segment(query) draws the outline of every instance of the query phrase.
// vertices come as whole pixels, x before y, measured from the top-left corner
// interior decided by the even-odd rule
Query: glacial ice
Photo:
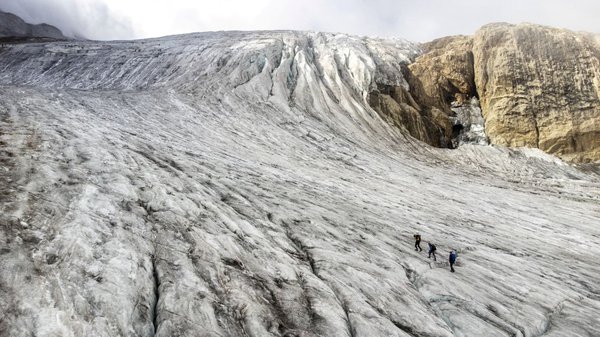
[[[484,120],[479,102],[479,101],[476,97],[472,97],[466,104],[457,104],[457,102],[453,102],[451,109],[455,115],[450,117],[453,122],[454,126],[459,128],[460,130],[455,140],[455,147],[465,144],[489,145],[489,140],[485,132]]]
[[[600,336],[600,226],[600,179],[596,173],[580,170],[538,150],[466,145],[454,150],[431,148],[385,123],[365,102],[375,83],[407,86],[401,69],[419,53],[418,46],[405,41],[354,37],[349,35],[281,31],[204,33],[135,41],[4,44],[0,52],[0,336],[570,336]],[[417,232],[437,245],[440,258],[435,263],[414,250],[412,236]],[[449,273],[446,253],[453,248],[459,252],[456,273]]]

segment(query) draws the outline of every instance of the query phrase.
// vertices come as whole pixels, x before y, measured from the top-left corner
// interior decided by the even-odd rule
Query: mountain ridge
[[[11,38],[15,39],[34,38],[47,38],[61,40],[66,39],[66,38],[59,29],[51,25],[43,23],[41,24],[29,24],[16,15],[6,12],[0,11],[0,38],[4,39]]]

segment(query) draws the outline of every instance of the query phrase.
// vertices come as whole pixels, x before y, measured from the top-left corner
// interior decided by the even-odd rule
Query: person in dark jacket
[[[436,260],[436,246],[432,243],[428,243],[429,249],[428,254],[429,252],[428,258],[431,258],[432,254],[435,262]]]
[[[449,258],[450,268],[451,272],[455,272],[453,265],[455,264],[457,256],[456,251],[453,249],[450,253]]]
[[[420,246],[421,238],[420,234],[416,234],[414,235],[415,241],[415,250],[418,251],[422,251],[422,248]]]

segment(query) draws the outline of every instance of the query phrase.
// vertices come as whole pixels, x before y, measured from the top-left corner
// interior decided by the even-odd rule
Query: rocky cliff
[[[463,121],[451,120],[457,115],[451,108],[452,104],[460,106],[471,97],[479,97],[485,123],[485,130],[492,144],[514,147],[535,147],[572,162],[592,162],[600,160],[600,73],[598,36],[530,24],[513,25],[507,24],[492,24],[483,27],[472,37],[448,37],[424,44],[424,53],[408,66],[408,76],[410,99],[419,103],[422,119],[435,120],[448,138],[450,129],[454,127],[453,139],[457,136],[456,124],[464,125]],[[416,137],[433,145],[445,145],[434,142],[416,132]],[[375,105],[377,111],[386,111]]]
[[[536,147],[565,159],[578,162],[600,160],[600,47],[593,36],[552,28],[526,24],[521,25],[495,24],[486,26],[475,34],[473,45],[475,80],[486,122],[486,130],[492,142],[499,145]]]

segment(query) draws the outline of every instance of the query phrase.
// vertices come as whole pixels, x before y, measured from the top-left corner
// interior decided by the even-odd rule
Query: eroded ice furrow
[[[385,124],[366,104],[365,97],[374,80],[406,86],[400,69],[416,52],[409,43],[325,34],[285,32],[237,33],[203,34],[133,42],[28,44],[8,46],[2,51],[0,80],[2,216],[0,263],[0,335],[95,336],[453,336],[553,336],[598,334],[598,274],[600,192],[598,178],[536,151],[466,146],[453,151],[429,148]],[[412,248],[412,235],[417,231],[440,248],[437,263]],[[450,274],[446,260],[450,247],[459,250],[457,273]]]

